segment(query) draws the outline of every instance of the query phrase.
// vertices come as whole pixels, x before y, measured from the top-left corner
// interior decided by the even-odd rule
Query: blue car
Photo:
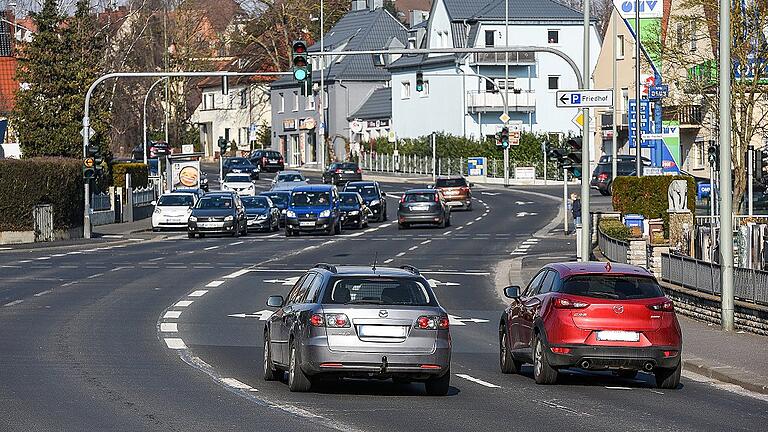
[[[368,220],[371,215],[371,212],[366,204],[365,200],[356,192],[340,192],[340,208],[344,217],[343,225],[358,228],[368,227]]]
[[[287,190],[282,191],[269,191],[261,192],[259,195],[269,197],[278,209],[280,213],[279,224],[280,227],[284,227],[286,219],[286,213],[288,205],[290,198],[291,192]]]
[[[298,235],[302,232],[320,232],[329,235],[342,233],[342,214],[340,208],[340,200],[337,188],[332,185],[314,185],[295,188],[292,192],[286,212],[286,237]]]

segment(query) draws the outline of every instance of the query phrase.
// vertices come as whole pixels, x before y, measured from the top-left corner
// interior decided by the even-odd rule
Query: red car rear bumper
[[[655,367],[670,368],[676,367],[680,361],[680,347],[634,347],[579,345],[563,345],[555,347],[560,353],[552,352],[551,347],[547,351],[547,358],[550,364],[555,367],[578,367],[586,369],[634,369],[650,371]]]

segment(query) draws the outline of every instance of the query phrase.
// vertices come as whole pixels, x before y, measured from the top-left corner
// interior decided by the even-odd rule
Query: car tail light
[[[405,202],[405,194],[401,196],[400,202],[401,204]]]
[[[346,328],[350,327],[350,323],[348,317],[344,314],[325,314],[325,321],[327,327],[336,328]]]
[[[579,301],[575,301],[565,298],[559,297],[554,299],[554,307],[560,309],[581,309],[590,306],[590,304],[585,302]]]
[[[551,350],[553,353],[558,354],[568,354],[572,351],[571,350],[570,348],[560,347],[552,347]]]
[[[460,190],[462,193],[465,193],[469,192],[469,188],[467,187],[461,187]]]
[[[608,179],[609,176],[608,173],[603,172],[599,174],[598,173],[598,177],[597,175],[598,180],[604,181]]]
[[[324,367],[337,368],[343,367],[343,364],[341,363],[322,363],[321,362],[320,367]]]
[[[437,365],[429,364],[424,364],[419,366],[422,369],[441,369],[441,366]]]
[[[664,357],[673,357],[678,355],[679,353],[679,351],[664,351],[663,353]]]
[[[435,203],[439,202],[439,197],[437,193],[435,193],[434,196],[434,202],[437,202]]]
[[[664,302],[650,305],[647,305],[648,308],[655,311],[673,312],[674,310],[674,306],[673,302],[668,300]]]
[[[337,173],[341,173],[342,171],[342,169],[338,168],[334,171]]]
[[[315,327],[324,327],[324,320],[322,315],[318,314],[312,314],[310,318],[310,324]]]
[[[420,316],[416,322],[416,327],[420,329],[425,329],[429,330],[438,329],[449,329],[449,320],[447,316]]]
[[[358,168],[356,171],[356,173],[361,174],[362,174],[362,169]]]

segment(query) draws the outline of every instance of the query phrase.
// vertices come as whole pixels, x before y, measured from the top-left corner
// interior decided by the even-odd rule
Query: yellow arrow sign
[[[83,162],[84,166],[87,168],[92,168],[94,165],[94,159],[92,158],[85,158]]]

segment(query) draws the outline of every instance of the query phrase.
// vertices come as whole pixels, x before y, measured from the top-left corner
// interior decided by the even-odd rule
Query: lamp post
[[[144,144],[143,153],[143,157],[145,166],[148,162],[148,152],[147,143],[148,139],[147,112],[148,99],[155,86],[167,79],[167,77],[162,77],[157,80],[151,85],[146,94],[144,99],[143,106],[143,146]],[[167,121],[166,126],[167,128]]]
[[[719,175],[720,191],[720,230],[719,241],[721,276],[721,326],[724,331],[734,331],[734,272],[733,249],[733,220],[731,142],[731,47],[730,0],[720,0],[719,22],[720,34],[726,37],[719,37],[719,81],[719,111],[720,127],[719,131],[720,155],[720,171]]]

